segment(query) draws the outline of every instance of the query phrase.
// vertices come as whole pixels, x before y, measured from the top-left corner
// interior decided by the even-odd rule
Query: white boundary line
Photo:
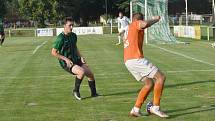
[[[186,70],[172,71],[165,71],[168,73],[181,73],[194,72],[211,72],[215,71],[215,69],[210,69],[206,70]]]
[[[44,41],[44,42],[36,47],[32,53],[34,55],[37,51],[37,50],[48,42],[49,41]]]
[[[205,64],[210,65],[215,67],[215,64],[210,63],[205,61],[194,58],[187,55],[184,55],[184,54],[173,51],[160,47],[155,45],[149,44],[149,45],[160,49],[167,52],[177,55],[184,57],[191,60]]]

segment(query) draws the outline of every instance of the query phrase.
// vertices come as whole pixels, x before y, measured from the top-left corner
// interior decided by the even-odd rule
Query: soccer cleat
[[[79,92],[73,91],[73,93],[74,97],[78,100],[81,100],[81,97]]]
[[[116,45],[120,45],[122,43],[116,43]]]
[[[161,111],[159,106],[151,106],[150,111],[152,113],[160,117],[165,118],[170,117],[168,115]]]
[[[132,107],[132,110],[131,110],[129,115],[135,117],[139,117],[144,115],[139,111],[140,112],[135,112],[135,111]]]
[[[151,101],[147,103],[146,106],[146,112],[149,114],[151,114],[150,109],[153,105],[153,103]]]
[[[97,94],[91,94],[91,97],[96,97],[100,96],[100,95],[96,93]]]

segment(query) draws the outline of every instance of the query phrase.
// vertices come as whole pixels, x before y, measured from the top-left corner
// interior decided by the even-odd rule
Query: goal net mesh
[[[161,20],[159,22],[148,28],[148,39],[147,37],[148,43],[158,43],[162,44],[169,43],[178,43],[178,42],[172,34],[170,30],[168,16],[168,0],[147,0],[147,16],[145,16],[145,0],[133,0],[132,2],[131,0],[132,9],[132,13],[131,14],[138,12],[140,12],[144,14],[144,18],[149,19],[150,19],[154,16],[161,16]]]

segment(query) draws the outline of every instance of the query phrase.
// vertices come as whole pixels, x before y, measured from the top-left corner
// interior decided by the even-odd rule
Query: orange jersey
[[[144,57],[144,55],[142,50],[144,38],[144,29],[141,29],[140,26],[140,22],[142,21],[138,20],[140,21],[135,21],[130,24],[127,31],[127,35],[124,35],[128,37],[125,37],[124,46],[124,62],[126,62],[126,60],[133,59],[145,58]]]

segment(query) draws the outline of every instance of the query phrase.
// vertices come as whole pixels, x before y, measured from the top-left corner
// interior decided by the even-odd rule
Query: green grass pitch
[[[114,46],[118,35],[88,35],[86,36],[78,36],[78,46],[81,52],[85,57],[89,65],[95,74],[97,87],[98,91],[102,96],[95,98],[89,98],[90,92],[85,78],[81,86],[81,94],[85,99],[81,101],[76,101],[71,94],[74,81],[74,77],[67,73],[60,67],[56,58],[52,57],[50,53],[55,37],[41,37],[37,38],[29,37],[18,37],[6,38],[4,47],[0,47],[0,121],[143,121],[197,121],[215,121],[215,49],[211,47],[211,43],[207,41],[187,40],[191,43],[188,45],[181,44],[173,45],[150,45],[144,46],[145,57],[156,65],[166,74],[167,78],[161,104],[162,110],[171,116],[167,119],[163,119],[153,115],[137,118],[129,117],[128,114],[134,103],[138,94],[137,92],[141,87],[141,83],[137,82],[127,70],[123,63],[123,46]],[[151,100],[152,92],[147,100]],[[145,112],[145,102],[142,109]],[[40,45],[46,41],[45,45]]]

